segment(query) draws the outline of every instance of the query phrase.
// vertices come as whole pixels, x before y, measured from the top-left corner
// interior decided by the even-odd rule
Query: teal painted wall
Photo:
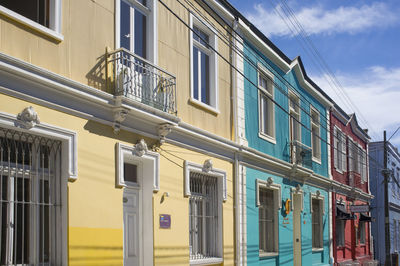
[[[288,115],[284,110],[289,111],[287,94],[289,89],[282,81],[275,77],[274,98],[278,105],[282,107],[275,105],[275,130],[276,144],[270,142],[258,136],[259,128],[258,97],[258,89],[252,83],[257,84],[257,69],[254,67],[260,62],[276,76],[279,75],[285,78],[295,89],[301,96],[301,108],[309,112],[310,108],[310,102],[320,113],[320,119],[321,123],[320,130],[322,140],[321,143],[321,164],[313,161],[313,171],[318,174],[328,177],[328,163],[327,134],[327,120],[326,122],[327,112],[323,105],[316,100],[301,87],[293,70],[286,74],[275,65],[274,63],[264,56],[259,54],[253,46],[246,41],[244,47],[245,56],[253,63],[251,64],[244,60],[244,74],[251,82],[245,79],[244,83],[245,93],[245,108],[246,130],[246,137],[250,147],[285,161],[290,161],[289,132],[289,119]],[[311,147],[310,117],[301,109],[301,122],[308,127],[302,127],[301,134],[302,143]]]
[[[286,216],[284,209],[284,201],[290,197],[291,188],[296,187],[298,183],[289,181],[288,179],[284,178],[247,167],[246,170],[246,200],[247,222],[247,261],[249,266],[268,265],[285,265],[289,266],[293,265],[293,217],[291,212]],[[329,201],[327,192],[304,184],[301,189],[304,191],[304,208],[301,215],[302,227],[302,265],[329,265],[329,228],[328,207]],[[279,256],[270,258],[260,258],[259,255],[258,207],[256,205],[256,179],[267,180],[270,176],[275,184],[281,184],[282,208],[278,213],[279,221]],[[310,208],[310,193],[314,193],[318,190],[325,199],[324,204],[325,213],[323,217],[323,240],[324,246],[323,251],[317,252],[312,252],[312,227],[311,222],[312,218]],[[283,217],[289,218],[289,224],[283,224]]]

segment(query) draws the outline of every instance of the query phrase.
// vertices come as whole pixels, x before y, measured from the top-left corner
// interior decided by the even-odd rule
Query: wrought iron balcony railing
[[[135,101],[148,105],[165,112],[176,115],[176,77],[143,58],[123,48],[121,48],[114,51],[106,53],[106,67],[107,85],[116,96],[124,96]]]
[[[291,163],[297,164],[307,168],[312,169],[312,152],[311,148],[303,144],[298,141],[292,141],[290,144]]]

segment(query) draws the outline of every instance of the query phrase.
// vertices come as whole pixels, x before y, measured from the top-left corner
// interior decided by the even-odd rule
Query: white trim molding
[[[218,178],[218,182],[220,186],[220,189],[222,189],[222,193],[223,201],[227,201],[227,175],[225,171],[223,170],[217,169],[212,166],[212,161],[210,160],[206,160],[203,165],[198,164],[184,160],[184,196],[187,197],[191,195],[190,186],[190,172],[194,172],[203,173],[209,175],[214,176]]]
[[[275,205],[276,210],[277,210],[281,209],[282,205],[281,198],[282,198],[281,193],[281,185],[279,184],[273,183],[273,181],[272,177],[270,177],[266,180],[256,179],[256,206],[259,207],[260,205],[259,190],[260,188],[264,188],[268,189],[273,190],[274,194],[274,198],[276,206]]]
[[[60,140],[62,143],[62,156],[68,160],[62,160],[62,170],[61,174],[63,179],[70,181],[75,181],[78,177],[78,167],[77,160],[78,162],[77,143],[77,133],[69,130],[54,126],[43,123],[36,123],[39,121],[38,116],[35,111],[37,117],[36,122],[29,129],[23,125],[17,115],[11,115],[0,111],[0,126],[12,129],[19,128],[18,130],[29,132],[33,134],[39,135],[51,138]],[[24,110],[20,110],[23,111],[19,114],[22,114]]]
[[[322,202],[322,214],[325,215],[325,197],[321,195],[320,191],[318,190],[314,193],[310,193],[310,210],[311,214],[313,212],[312,209],[312,199],[314,199],[321,200]]]
[[[120,143],[116,143],[116,186],[120,188],[132,186],[129,182],[125,182],[124,177],[124,163],[127,162],[137,165],[138,169],[139,180],[145,180],[139,177],[152,177],[152,182],[153,192],[159,191],[160,175],[159,171],[160,165],[160,156],[158,153],[147,150],[147,145],[144,140],[140,140],[136,145],[132,146]]]
[[[291,210],[294,211],[294,206],[293,202],[294,196],[293,196],[294,194],[302,196],[301,197],[301,213],[304,209],[304,192],[301,187],[299,183],[296,188],[291,188],[290,194],[291,200]]]

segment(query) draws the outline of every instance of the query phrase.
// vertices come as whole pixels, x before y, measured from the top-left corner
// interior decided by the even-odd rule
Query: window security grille
[[[56,243],[60,238],[60,234],[56,227],[57,218],[60,214],[61,204],[60,182],[61,158],[61,142],[16,131],[0,128],[0,202],[0,216],[1,228],[0,265],[19,265],[23,264],[36,265],[53,265],[57,258]]]
[[[192,172],[190,174],[190,187],[191,195],[189,198],[189,227],[190,241],[190,260],[213,258],[219,257],[218,250],[218,189],[217,178],[200,173]]]
[[[315,248],[321,248],[323,247],[322,242],[322,214],[321,209],[322,205],[321,200],[316,199],[312,199],[312,212],[313,210],[312,217],[312,247]]]
[[[273,190],[267,189],[260,189],[259,194],[260,199],[259,214],[259,246],[260,252],[275,252],[275,230],[274,226],[275,220],[274,213],[275,209],[274,204],[274,194]]]

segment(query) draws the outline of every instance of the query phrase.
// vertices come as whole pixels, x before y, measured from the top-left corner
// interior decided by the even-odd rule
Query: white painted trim
[[[159,171],[160,167],[160,157],[159,153],[148,151],[143,155],[139,156],[136,151],[135,147],[124,144],[118,142],[116,145],[116,186],[121,188],[124,187],[129,187],[133,185],[124,181],[124,162],[131,162],[138,165],[138,180],[142,179],[145,175],[147,178],[152,177],[153,188],[153,192],[159,191],[160,175]]]
[[[297,102],[299,110],[298,113],[299,116],[298,121],[300,121],[296,123],[298,123],[299,131],[299,138],[298,142],[307,147],[309,147],[308,146],[302,143],[302,134],[301,115],[301,99],[299,94],[291,89],[288,89],[288,98],[287,96],[288,101],[288,105],[289,117],[288,121],[289,125],[289,141],[290,139],[290,130],[291,132],[290,117],[291,110],[290,103],[290,97],[296,97],[298,102]],[[295,141],[297,140],[293,140],[291,141]],[[311,148],[310,146],[309,148]]]
[[[41,122],[34,127],[28,130],[24,129],[17,129],[22,131],[51,138],[60,140],[62,143],[62,154],[63,158],[69,158],[62,161],[62,178],[71,181],[77,180],[78,176],[78,167],[77,160],[78,162],[77,145],[77,133],[69,130],[47,124]],[[18,123],[17,116],[8,114],[0,111],[0,125],[15,130]]]
[[[196,105],[216,115],[220,114],[220,111],[217,109],[198,100],[194,98],[189,98],[189,102],[194,105]]]
[[[189,13],[189,25],[192,30],[194,25],[209,35],[209,44],[213,49],[209,49],[209,62],[210,66],[209,73],[210,101],[209,108],[204,107],[208,105],[194,98],[194,84],[193,55],[193,47],[196,41],[194,41],[193,36],[193,31],[189,29],[189,38],[190,60],[190,101],[201,106],[201,107],[211,111],[218,114],[219,112],[219,102],[218,71],[218,57],[215,51],[218,51],[218,39],[216,30],[212,26],[202,19],[197,17],[193,13]],[[199,98],[201,99],[200,91],[201,92],[200,85],[199,88]]]
[[[221,265],[219,264],[223,263],[223,258],[206,258],[208,259],[191,260],[190,261],[190,265]]]
[[[64,37],[61,33],[61,11],[62,5],[61,0],[50,0],[50,29],[36,22],[5,7],[0,5],[0,14],[1,14],[24,25],[60,42],[63,41]]]
[[[256,179],[256,206],[260,208],[260,198],[259,194],[261,189],[272,190],[273,194],[274,202],[274,235],[276,236],[274,246],[274,252],[259,252],[259,257],[276,256],[276,254],[279,254],[279,211],[282,207],[282,202],[281,185],[274,183],[272,177],[270,177],[266,180],[260,179]]]
[[[282,198],[281,191],[281,186],[280,184],[272,183],[268,183],[268,180],[256,179],[256,206],[258,207],[260,206],[259,193],[260,188],[269,189],[274,191],[274,194],[277,193],[277,196],[274,195],[274,198],[275,196],[277,201],[276,204],[276,209],[278,210],[282,208],[282,204],[281,202]]]
[[[185,160],[184,163],[184,196],[187,196],[186,197],[191,195],[190,188],[190,172],[196,172],[214,176],[218,178],[219,187],[218,189],[223,192],[222,193],[222,197],[223,201],[227,201],[227,173],[223,170],[212,167],[212,169],[207,172],[203,170],[203,165],[202,165]]]
[[[301,212],[303,212],[304,208],[304,191],[301,189],[291,188],[290,192],[291,204],[291,210],[294,211],[294,206],[293,202],[294,198],[294,194],[302,196],[301,197]]]
[[[322,202],[322,214],[325,215],[325,198],[324,196],[320,194],[321,195],[317,195],[317,193],[312,193],[311,191],[310,196],[310,213],[314,212],[312,210],[312,199],[314,199],[321,200]]]
[[[321,164],[322,156],[322,143],[321,128],[321,115],[319,111],[314,107],[310,104],[310,112],[309,110],[310,116],[310,120],[311,130],[313,126],[319,127],[318,128],[318,132],[319,150],[319,156],[321,157],[315,157],[314,154],[313,150],[312,133],[312,129],[311,132],[311,141],[312,159],[313,161],[319,164]],[[312,112],[316,113],[318,116],[318,120],[317,124],[312,122]]]
[[[259,128],[259,137],[260,137],[272,143],[276,144],[276,128],[275,109],[276,107],[274,102],[275,96],[274,75],[267,69],[262,65],[258,63],[257,77],[258,93],[258,106]],[[262,128],[264,124],[264,114],[261,109],[261,102],[263,95],[261,94],[265,94],[267,99],[272,105],[272,135],[262,132]],[[259,85],[260,75],[265,76],[268,80],[268,82],[270,78],[272,83],[271,93],[266,90]],[[269,95],[272,99],[268,98]]]

